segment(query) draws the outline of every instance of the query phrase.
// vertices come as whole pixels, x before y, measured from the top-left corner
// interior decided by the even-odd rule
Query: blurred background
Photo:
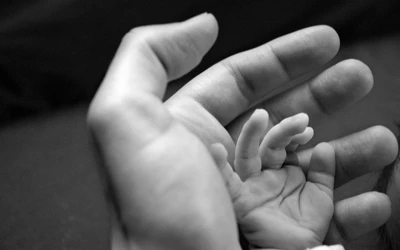
[[[181,21],[203,12],[213,13],[219,22],[220,30],[217,42],[203,61],[192,73],[169,85],[168,95],[172,94],[189,79],[214,63],[234,53],[255,47],[277,37],[311,25],[326,24],[335,28],[341,37],[342,48],[337,58],[333,62],[348,58],[356,58],[366,63],[374,74],[375,86],[367,97],[344,112],[335,114],[316,128],[316,140],[327,140],[348,134],[373,125],[383,125],[398,134],[395,124],[400,121],[400,30],[400,2],[393,0],[318,1],[310,0],[283,0],[275,1],[257,0],[241,1],[235,0],[167,1],[101,0],[15,0],[0,2],[0,249],[109,249],[110,239],[110,221],[99,173],[86,128],[85,117],[88,104],[102,80],[109,64],[124,34],[136,26]]]

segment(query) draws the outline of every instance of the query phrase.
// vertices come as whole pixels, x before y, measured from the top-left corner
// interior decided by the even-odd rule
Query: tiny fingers
[[[233,170],[229,163],[228,163],[227,158],[228,154],[227,151],[223,145],[219,143],[216,143],[211,145],[210,150],[213,157],[221,174],[229,193],[232,200],[234,200],[237,196],[241,188],[242,182],[239,177]]]
[[[238,139],[236,147],[235,156],[235,161],[234,165],[236,171],[243,181],[249,177],[261,171],[261,161],[259,153],[259,148],[261,139],[265,132],[268,128],[268,124],[269,118],[268,113],[264,110],[259,109],[254,111],[254,112],[247,122],[244,125]]]
[[[260,152],[263,168],[272,168],[276,169],[281,167],[286,157],[286,148],[294,139],[297,140],[293,142],[293,148],[299,142],[307,141],[313,135],[313,131],[311,128],[307,130],[307,126],[309,121],[308,115],[304,113],[302,113],[289,117],[283,120],[278,124],[271,128],[265,136],[260,146],[259,152]]]
[[[313,128],[309,127],[307,127],[303,132],[294,136],[293,136],[292,140],[288,146],[286,147],[286,151],[293,152],[296,150],[299,145],[303,145],[307,143],[312,139],[314,135],[314,131]]]

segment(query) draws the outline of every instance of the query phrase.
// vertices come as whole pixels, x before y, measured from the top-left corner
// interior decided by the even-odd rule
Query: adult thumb
[[[133,29],[125,35],[104,80],[100,90],[106,89],[107,95],[128,95],[135,92],[142,91],[146,93],[154,95],[161,99],[165,92],[167,82],[180,77],[187,73],[200,63],[203,57],[215,42],[218,31],[218,25],[215,17],[211,14],[205,13],[182,22],[176,23],[138,27]]]

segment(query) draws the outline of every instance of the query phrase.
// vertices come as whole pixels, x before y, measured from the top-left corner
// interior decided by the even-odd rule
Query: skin
[[[325,238],[333,213],[333,194],[335,167],[335,153],[332,146],[327,143],[322,143],[316,146],[313,152],[309,170],[306,176],[300,167],[291,165],[283,165],[286,157],[286,148],[299,143],[304,144],[312,138],[307,129],[308,121],[308,116],[302,113],[285,119],[270,129],[267,128],[268,122],[268,113],[263,110],[256,110],[243,127],[236,146],[235,159],[235,173],[227,160],[227,152],[221,144],[212,145],[211,151],[224,179],[232,200],[237,220],[242,232],[249,243],[251,249],[304,249],[321,245]],[[267,130],[266,136],[261,135]]]
[[[205,14],[181,23],[135,28],[126,35],[89,109],[88,124],[95,140],[112,188],[113,206],[116,212],[115,229],[123,234],[116,233],[117,245],[124,249],[239,249],[234,211],[222,179],[207,147],[218,142],[226,147],[231,164],[234,156],[234,143],[249,111],[257,105],[267,110],[272,124],[299,112],[306,112],[316,122],[362,98],[372,87],[371,71],[362,63],[355,60],[345,61],[333,66],[312,79],[279,95],[275,95],[270,92],[307,72],[311,72],[329,61],[338,52],[339,40],[334,30],[325,26],[312,27],[280,38],[252,50],[235,55],[215,65],[191,81],[165,103],[161,101],[166,89],[167,82],[180,77],[196,66],[215,41],[218,31],[217,23],[213,15]],[[340,139],[331,144],[335,150],[336,175],[341,185],[362,174],[382,168],[395,158],[397,150],[394,134],[382,127],[375,127],[346,138]],[[331,242],[351,242],[354,238],[370,232],[386,221],[390,213],[390,203],[384,194],[366,193],[361,196],[341,200],[340,204],[346,204],[346,209],[336,209],[333,222],[328,232]],[[361,211],[362,224],[346,224],[346,218]],[[303,168],[307,169],[311,154],[305,152],[299,156]],[[366,147],[358,147],[359,143],[367,140]],[[356,202],[368,197],[368,202]],[[373,206],[375,210],[364,209]]]
[[[235,174],[225,158],[217,161],[226,182],[232,198],[238,222],[243,233],[249,243],[251,249],[304,249],[321,245],[323,242],[333,214],[333,190],[335,161],[333,148],[327,143],[316,145],[310,165],[312,169],[306,176],[298,166],[287,165],[279,169],[268,169],[260,170],[242,181]],[[213,149],[222,151],[223,147],[221,149]]]

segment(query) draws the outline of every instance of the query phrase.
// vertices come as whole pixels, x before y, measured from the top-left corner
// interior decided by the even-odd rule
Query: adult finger
[[[265,96],[273,90],[287,83],[301,75],[308,73],[326,63],[335,56],[339,48],[339,39],[337,33],[331,28],[327,26],[316,26],[301,30],[279,38],[252,50],[237,54],[222,61],[201,74],[183,87],[166,102],[170,111],[193,131],[206,140],[221,139],[229,151],[229,142],[223,140],[221,134],[226,134],[219,124],[226,125],[254,104],[265,98]],[[197,130],[197,127],[208,128],[207,133]],[[187,112],[193,109],[197,112]],[[209,136],[207,134],[214,134]]]
[[[131,124],[130,130],[125,132],[141,139],[136,141],[138,147],[158,136],[160,131],[169,126],[171,118],[161,105],[161,99],[164,94],[167,82],[186,73],[199,63],[201,59],[215,41],[218,29],[217,23],[214,17],[208,14],[203,14],[180,23],[139,27],[132,30],[125,36],[109,69],[106,76],[90,106],[88,117],[89,126],[98,134],[97,139],[101,139],[107,135],[110,127],[114,131],[119,129],[127,129],[127,125],[121,122],[133,118],[136,122]],[[131,118],[121,117],[126,115]]]
[[[335,148],[336,166],[336,171],[335,186],[338,187],[351,180],[362,175],[372,172],[376,170],[380,170],[390,163],[395,160],[398,150],[398,146],[396,138],[392,132],[383,126],[375,126],[345,137],[331,141],[330,144]],[[308,169],[312,153],[312,149],[308,149],[297,153],[298,159],[297,163],[306,171]]]
[[[337,33],[331,28],[327,26],[313,26],[281,37],[254,49],[234,55],[220,62],[202,74],[193,81],[183,88],[182,93],[189,95],[200,103],[224,125],[228,123],[234,118],[249,108],[249,106],[260,100],[274,89],[300,76],[309,72],[331,60],[337,53],[339,46],[339,39]],[[200,91],[193,91],[194,86],[198,90],[198,86],[202,86]],[[219,104],[223,104],[217,106],[216,99],[219,99]],[[225,93],[222,97],[220,91]]]
[[[140,91],[153,94],[159,98],[162,98],[168,81],[175,79],[187,73],[197,65],[216,40],[218,30],[218,26],[214,16],[206,13],[195,17],[183,22],[179,23],[145,26],[135,28],[126,34],[121,43],[104,80],[97,94],[99,95],[105,92],[110,96],[125,96]]]
[[[174,79],[185,73],[197,64],[215,40],[217,29],[215,18],[210,15],[201,15],[184,22],[169,25],[153,26],[135,29],[126,36],[90,108],[88,120],[107,168],[124,228],[131,238],[129,243],[146,246],[155,249],[161,244],[167,249],[187,249],[188,245],[196,247],[200,244],[211,249],[237,249],[235,220],[230,201],[214,163],[207,149],[199,139],[179,123],[175,121],[162,104],[161,98],[168,80]],[[184,228],[175,222],[180,221],[191,221]]]
[[[373,192],[368,192],[349,198],[340,201],[335,204],[334,220],[332,220],[326,239],[327,244],[331,244],[344,243],[348,241],[354,240],[363,235],[370,232],[384,224],[390,216],[391,212],[391,203],[389,197],[383,193]]]
[[[371,89],[373,84],[373,78],[370,69],[363,63],[357,60],[350,59],[345,61],[340,62],[324,71],[315,77],[282,93],[278,94],[256,106],[256,108],[264,108],[270,113],[270,126],[279,122],[283,119],[301,112],[307,113],[310,118],[310,126],[312,127],[319,123],[321,119],[323,119],[335,112],[345,108],[364,97]],[[235,120],[235,122],[229,125],[229,130],[233,138],[237,138],[237,134],[244,121],[249,115],[250,110]]]
[[[133,176],[126,176],[124,166],[132,168],[135,156],[148,144],[166,134],[171,134],[172,117],[163,106],[161,100],[168,80],[178,77],[191,69],[198,63],[214,42],[217,34],[217,24],[215,18],[208,14],[203,14],[183,22],[171,24],[148,26],[136,28],[129,32],[124,38],[110,67],[104,80],[91,104],[88,115],[88,123],[101,150],[107,164],[114,167],[109,168],[111,176],[116,179],[113,183],[120,188],[119,193],[130,194],[129,188],[132,184],[127,184]],[[121,180],[126,180],[127,185],[122,184]],[[185,131],[181,134],[189,134]]]
[[[324,118],[329,115],[346,107],[365,96],[371,89],[373,85],[373,79],[371,71],[365,64],[357,60],[349,59],[338,63],[324,71],[304,84],[300,85],[272,98],[259,106],[266,108],[272,117],[271,120],[276,123],[289,116],[302,112],[307,113],[310,117],[310,127],[314,124],[318,124],[320,118]]]

